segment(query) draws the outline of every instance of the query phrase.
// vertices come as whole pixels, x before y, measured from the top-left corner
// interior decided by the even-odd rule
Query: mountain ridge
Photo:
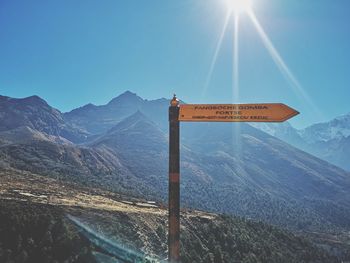
[[[88,106],[89,104],[66,113],[63,114],[67,122],[94,135],[103,133],[110,129],[123,119],[139,110],[148,117],[150,117],[159,124],[163,123],[166,119],[162,116],[159,116],[159,110],[164,108],[164,106],[168,106],[169,102],[165,99],[145,100],[138,96],[137,94],[130,91],[127,91],[114,98],[106,104],[97,106],[93,105]],[[151,116],[156,112],[155,116]],[[160,120],[154,120],[158,118]]]
[[[350,187],[350,175],[343,170],[303,152],[247,124],[225,124],[221,123],[209,124],[181,123],[181,163],[182,179],[181,188],[183,205],[212,211],[235,214],[294,229],[349,228],[350,209],[346,206],[350,198],[346,189]],[[124,108],[119,105],[113,105],[113,109],[122,109],[121,114],[104,126],[101,132],[83,144],[59,145],[55,141],[35,140],[20,144],[0,144],[1,167],[11,167],[50,176],[59,176],[65,179],[117,191],[133,192],[166,200],[168,187],[167,181],[168,165],[168,139],[167,130],[169,101],[150,101],[143,100],[141,108]],[[103,107],[92,113],[99,126],[106,116],[115,116],[117,112],[107,112],[107,108]],[[85,129],[84,122],[74,122],[74,118],[69,121],[71,126],[75,125]],[[333,217],[327,212],[332,210],[338,217]],[[130,93],[124,98],[137,96]]]

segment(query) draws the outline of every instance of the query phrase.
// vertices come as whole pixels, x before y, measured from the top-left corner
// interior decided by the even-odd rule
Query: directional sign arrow
[[[198,122],[283,122],[299,114],[299,112],[284,104],[280,103],[273,103],[269,104],[263,103],[265,104],[186,104],[180,105],[179,121]]]

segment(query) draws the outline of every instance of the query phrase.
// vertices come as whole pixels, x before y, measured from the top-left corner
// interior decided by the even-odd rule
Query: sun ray
[[[321,115],[321,112],[313,102],[310,97],[307,93],[303,88],[297,79],[287,65],[277,50],[261,25],[253,11],[251,9],[247,12],[261,39],[264,45],[270,54],[273,60],[279,69],[282,74],[294,90],[294,91],[299,97],[307,102],[316,114]]]
[[[239,14],[238,12],[234,12],[234,26],[233,53],[233,65],[232,86],[233,90],[232,95],[232,102],[239,102],[239,47]],[[236,148],[236,153],[240,154],[242,152],[241,135],[241,124],[239,123],[234,123],[232,129],[233,141]]]
[[[201,100],[203,101],[204,97],[205,97],[206,93],[211,81],[212,76],[216,63],[225,35],[232,13],[228,11],[226,14],[225,20],[224,21],[224,25],[222,30],[219,36],[218,40],[213,57],[212,61],[211,62],[209,70],[205,83],[204,88],[202,92]]]
[[[239,14],[235,14],[234,19],[234,44],[233,51],[234,49],[233,56],[233,91],[234,101],[239,101]]]

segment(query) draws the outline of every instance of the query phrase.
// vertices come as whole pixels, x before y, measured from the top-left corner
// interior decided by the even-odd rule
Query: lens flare
[[[314,103],[308,94],[304,89],[286,63],[275,47],[265,31],[259,22],[254,12],[250,11],[249,10],[248,14],[253,24],[265,47],[270,54],[272,59],[275,63],[282,74],[293,89],[297,96],[299,96],[301,100],[305,101],[310,106],[314,113],[318,116],[322,116],[322,113]]]
[[[240,102],[240,85],[239,70],[240,59],[239,48],[240,40],[239,38],[240,24],[239,20],[243,13],[245,13],[253,25],[257,32],[257,34],[261,39],[264,46],[267,50],[271,57],[291,88],[301,101],[306,102],[316,116],[323,116],[322,112],[315,104],[307,92],[299,82],[297,78],[284,60],[280,53],[278,51],[260,23],[252,7],[252,0],[222,0],[227,7],[227,14],[224,21],[224,25],[218,40],[212,61],[211,62],[209,70],[204,87],[202,91],[202,101],[205,95],[211,81],[212,75],[215,69],[217,59],[223,44],[223,40],[230,24],[229,22],[233,20],[233,55],[232,88],[233,91],[232,96],[232,101]]]
[[[234,19],[234,34],[233,53],[233,76],[232,74],[233,82],[232,80],[233,86],[233,101],[235,101],[239,102],[239,16],[235,16]]]
[[[251,11],[252,4],[251,0],[226,0],[227,4],[228,7],[231,12],[239,13],[248,12],[250,9]]]
[[[218,39],[214,54],[212,59],[205,83],[202,92],[201,100],[203,100],[206,95],[206,93],[211,81],[212,75],[213,74],[216,63],[225,35],[230,19],[231,15],[231,12],[227,12],[224,21],[224,25],[220,35]]]

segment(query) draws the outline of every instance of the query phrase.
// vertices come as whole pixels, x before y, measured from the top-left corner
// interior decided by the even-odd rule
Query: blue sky
[[[317,122],[328,120],[336,116],[350,112],[349,100],[350,96],[350,0],[252,0],[255,15],[268,36],[310,100],[306,100],[302,92],[297,92],[275,64],[248,16],[242,14],[240,18],[239,45],[239,98],[233,98],[232,69],[233,59],[233,20],[230,21],[209,83],[206,88],[208,75],[227,10],[224,0],[108,0],[94,1],[88,0],[32,1],[0,0],[0,94],[15,97],[23,97],[35,94],[45,99],[48,103],[64,112],[91,102],[95,104],[104,104],[125,90],[130,90],[147,99],[170,97],[174,91],[183,100],[189,103],[225,103],[282,102],[288,104],[302,113],[291,122],[298,128]]]

